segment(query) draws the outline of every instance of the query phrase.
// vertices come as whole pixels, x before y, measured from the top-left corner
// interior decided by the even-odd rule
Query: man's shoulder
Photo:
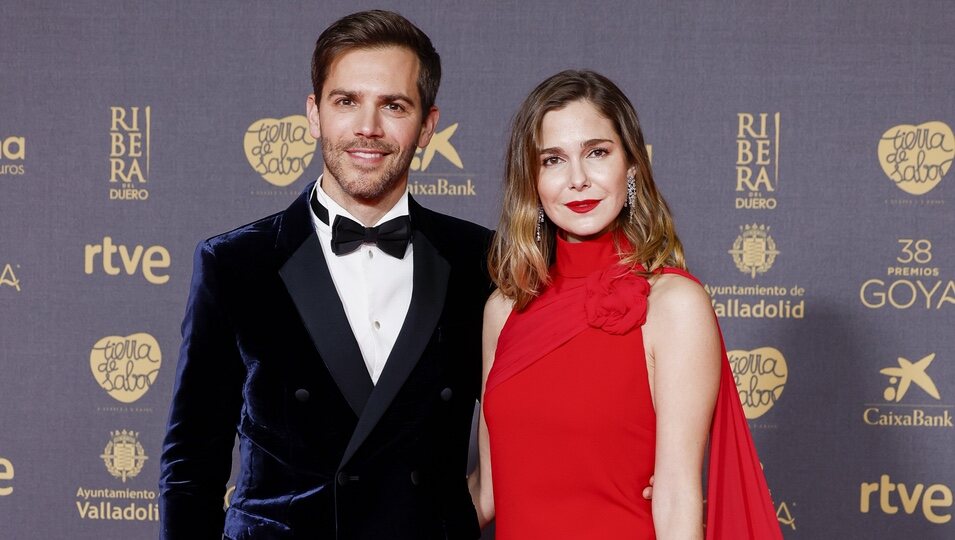
[[[278,212],[245,224],[228,231],[209,237],[200,243],[215,252],[239,250],[245,251],[249,248],[259,247],[263,242],[274,243],[275,236],[281,225],[283,212]]]

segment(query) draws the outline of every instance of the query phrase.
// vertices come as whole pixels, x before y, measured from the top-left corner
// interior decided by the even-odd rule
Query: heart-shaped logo
[[[146,333],[136,333],[125,337],[117,336],[108,336],[99,340],[93,345],[90,355],[90,367],[95,380],[112,398],[124,403],[133,403],[145,394],[156,380],[161,364],[161,352],[158,343],[154,337]]]
[[[281,188],[294,182],[300,177],[311,162],[316,150],[316,141],[309,133],[307,117],[300,115],[292,115],[281,119],[269,118],[257,120],[250,125],[244,136],[244,148],[247,159],[252,168],[271,184]]]
[[[955,137],[951,128],[945,123],[938,121],[931,121],[918,125],[903,124],[888,129],[879,140],[878,149],[878,157],[882,168],[886,175],[902,190],[913,195],[922,195],[935,188],[950,168],[955,157]]]
[[[740,350],[732,350],[727,353],[740,399],[747,419],[754,419],[760,417],[773,407],[783,392],[788,376],[788,368],[785,359],[779,350],[771,347],[761,347],[750,351]]]

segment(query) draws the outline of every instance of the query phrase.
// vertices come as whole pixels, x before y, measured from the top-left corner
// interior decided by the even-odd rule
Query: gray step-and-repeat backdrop
[[[802,2],[741,0],[726,2],[446,2],[427,0],[385,6],[404,13],[430,35],[442,55],[445,75],[438,101],[442,114],[436,137],[414,159],[410,190],[424,205],[492,227],[497,219],[502,158],[509,119],[524,96],[544,77],[568,67],[594,68],[620,83],[641,114],[659,184],[673,207],[692,269],[706,285],[724,330],[738,385],[787,539],[954,538],[955,441],[952,418],[955,401],[955,172],[955,6],[949,1]],[[12,1],[0,12],[0,538],[140,539],[157,536],[157,470],[195,242],[285,207],[322,168],[302,115],[309,86],[308,63],[315,38],[330,22],[349,12],[379,6],[360,1],[212,2]]]

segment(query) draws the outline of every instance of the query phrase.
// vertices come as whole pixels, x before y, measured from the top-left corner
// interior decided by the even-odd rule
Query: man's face
[[[417,146],[426,147],[434,131],[438,116],[437,108],[423,113],[417,85],[419,66],[418,59],[412,51],[403,47],[392,46],[378,49],[355,49],[343,53],[332,62],[320,96],[309,96],[307,107],[311,135],[321,141],[324,163],[323,189],[336,200],[351,199],[366,204],[387,200],[404,189],[410,164]]]

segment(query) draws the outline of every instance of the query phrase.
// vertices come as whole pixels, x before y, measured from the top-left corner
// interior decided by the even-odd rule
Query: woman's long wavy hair
[[[515,302],[515,309],[522,310],[549,282],[549,268],[554,259],[557,228],[546,216],[540,230],[540,242],[535,239],[539,210],[538,179],[540,168],[540,131],[544,115],[576,101],[587,101],[612,123],[625,151],[628,167],[635,169],[636,189],[635,206],[632,217],[626,205],[611,227],[622,231],[634,249],[625,253],[617,246],[623,264],[636,270],[639,262],[649,275],[664,266],[685,268],[683,248],[675,230],[669,208],[655,185],[643,135],[636,112],[629,100],[612,81],[593,71],[566,70],[547,78],[525,99],[514,119],[505,165],[503,205],[501,217],[488,258],[490,274],[502,294]]]

